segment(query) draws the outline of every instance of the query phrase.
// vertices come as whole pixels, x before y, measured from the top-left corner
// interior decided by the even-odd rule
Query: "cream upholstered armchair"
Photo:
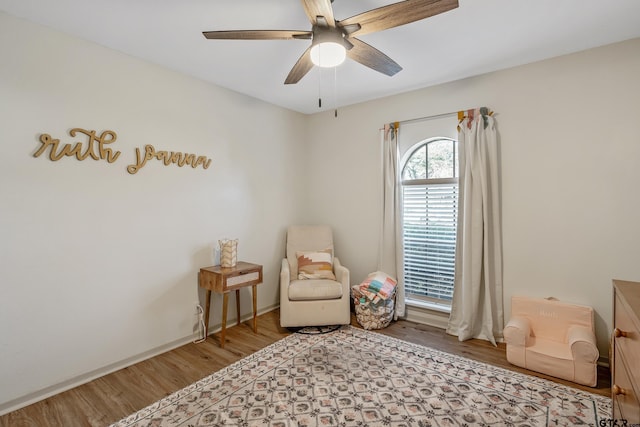
[[[597,386],[597,363],[599,352],[596,346],[593,309],[589,307],[561,302],[552,298],[544,299],[514,296],[511,305],[511,317],[504,330],[507,358],[510,363],[528,369],[589,386]]]
[[[334,254],[332,230],[329,226],[317,225],[319,226],[290,226],[287,231],[286,256],[282,261],[280,277],[280,323],[282,327],[320,326],[350,324],[350,279],[349,270],[340,264],[339,259]]]

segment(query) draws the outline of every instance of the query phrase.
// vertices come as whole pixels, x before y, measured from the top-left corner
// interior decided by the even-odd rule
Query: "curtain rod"
[[[423,121],[441,118],[456,115],[458,114],[457,110],[456,112],[452,112],[422,117],[398,121],[398,123],[403,124],[405,124],[419,121]]]
[[[461,120],[460,115],[464,115],[466,111],[470,110],[469,109],[465,109],[465,110],[456,111],[434,115],[416,118],[400,121],[396,123],[404,124],[418,121],[422,121],[436,119],[455,115],[459,115],[458,116]]]
[[[463,120],[466,116],[466,112],[470,110],[479,110],[479,108],[471,108],[473,109],[468,109],[434,115],[416,118],[401,121],[391,122],[392,124],[396,123],[397,125],[410,123],[419,121],[423,121],[441,118],[457,115],[459,122]],[[490,110],[489,115],[491,115],[494,113]],[[379,129],[384,131],[384,128]]]

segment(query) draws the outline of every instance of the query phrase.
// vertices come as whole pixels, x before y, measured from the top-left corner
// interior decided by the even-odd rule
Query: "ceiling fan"
[[[273,40],[304,39],[312,40],[311,44],[297,61],[286,78],[285,84],[295,84],[303,78],[314,65],[329,67],[339,65],[345,56],[385,75],[392,76],[403,68],[382,52],[355,37],[403,25],[420,20],[457,8],[459,0],[407,0],[370,10],[340,21],[335,19],[332,7],[333,0],[300,0],[312,25],[311,31],[281,30],[252,30],[206,31],[202,34],[208,39]]]

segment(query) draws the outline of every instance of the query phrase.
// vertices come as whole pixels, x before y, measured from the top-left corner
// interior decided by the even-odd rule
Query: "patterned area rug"
[[[293,334],[183,389],[112,425],[116,427],[205,426],[524,426],[599,426],[599,421],[611,418],[611,399],[560,385],[541,379],[516,373],[372,332],[345,326],[333,332],[322,334]]]

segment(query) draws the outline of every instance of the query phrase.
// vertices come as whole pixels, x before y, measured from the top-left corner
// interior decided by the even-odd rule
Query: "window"
[[[404,279],[406,298],[450,306],[453,294],[456,242],[458,194],[458,175],[457,142],[449,138],[433,138],[417,144],[409,150],[402,167],[403,217]]]

